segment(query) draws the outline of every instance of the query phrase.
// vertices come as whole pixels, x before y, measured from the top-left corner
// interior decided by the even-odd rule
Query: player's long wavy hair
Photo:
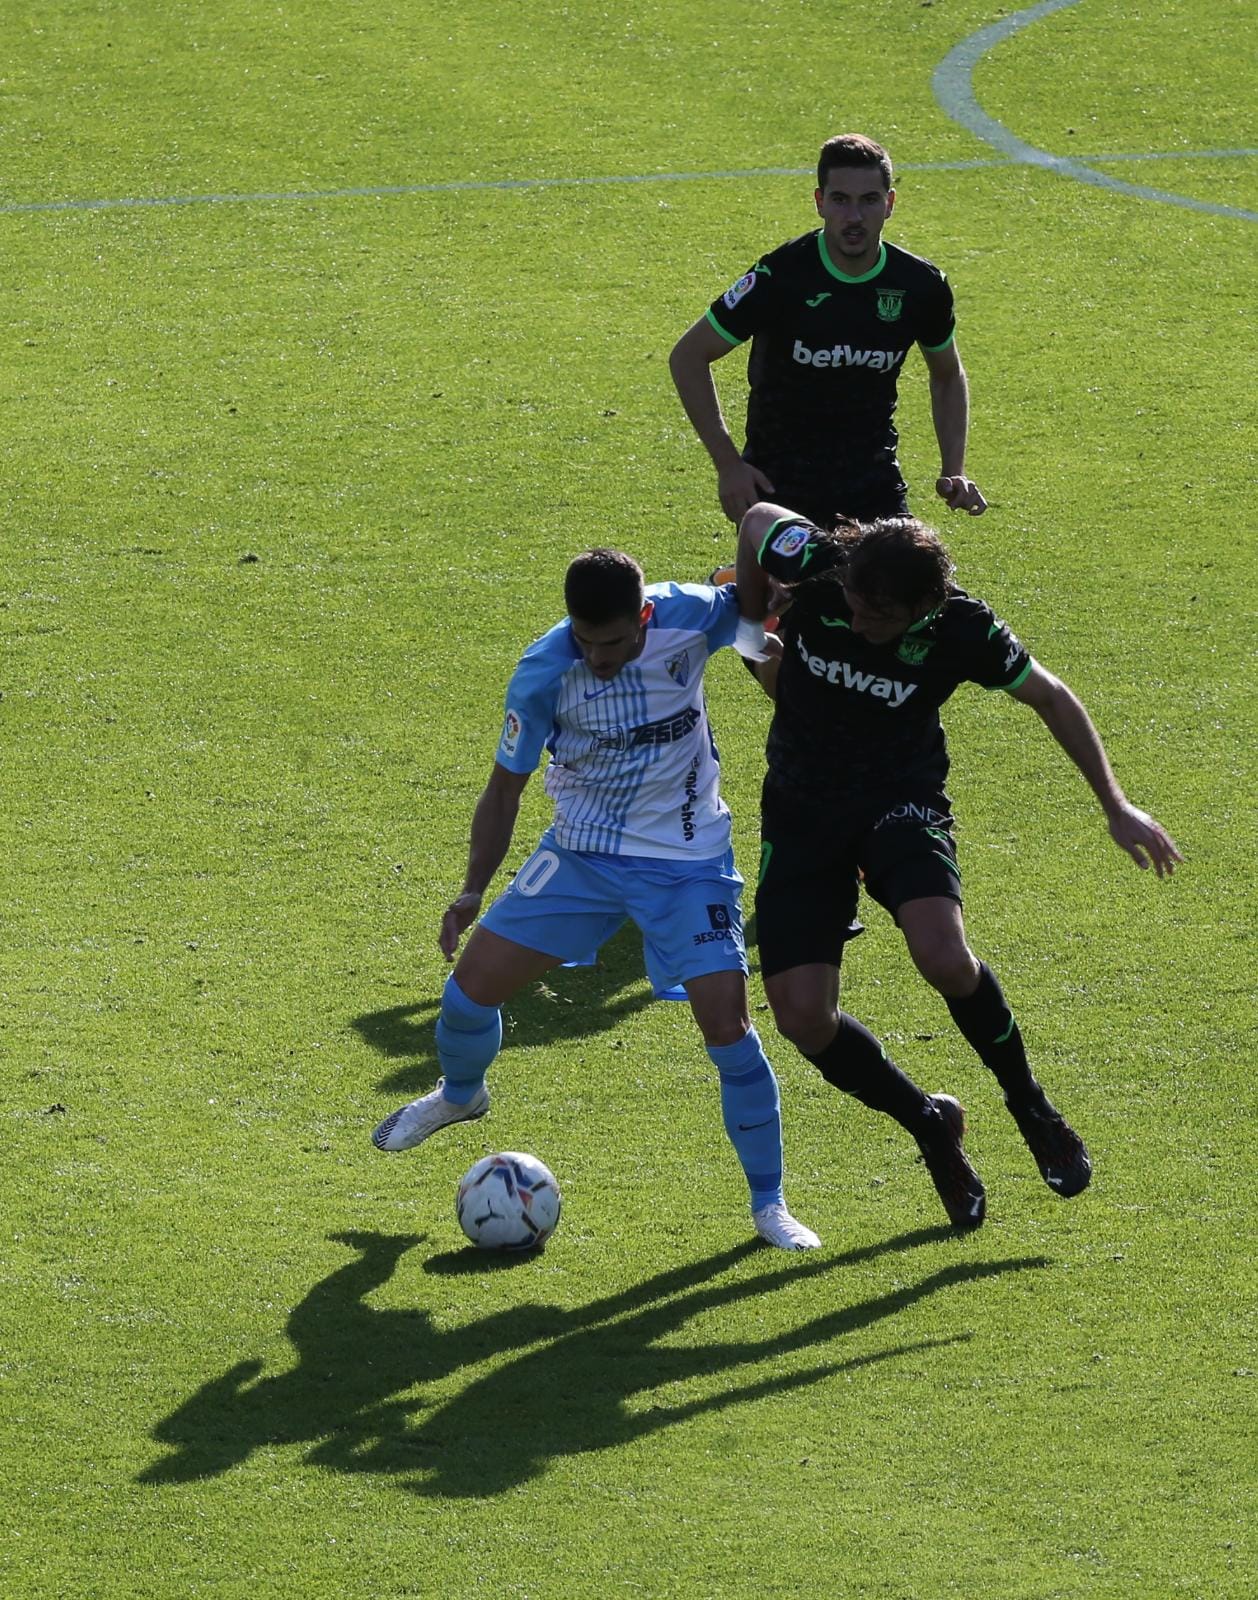
[[[936,530],[908,515],[882,518],[863,524],[844,518],[837,519],[831,536],[844,553],[842,564],[797,587],[796,595],[829,583],[841,583],[856,593],[873,609],[928,611],[944,603],[956,569]]]

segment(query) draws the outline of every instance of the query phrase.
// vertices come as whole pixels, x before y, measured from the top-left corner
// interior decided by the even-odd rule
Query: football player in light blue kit
[[[509,849],[522,794],[544,750],[550,753],[544,783],[555,804],[554,820],[511,883],[484,914],[445,985],[436,1037],[443,1075],[435,1090],[394,1112],[376,1128],[372,1141],[384,1152],[410,1149],[449,1123],[478,1118],[490,1107],[484,1075],[502,1045],[501,1005],[522,986],[601,945],[629,917],[642,930],[647,971],[657,993],[681,983],[719,1078],[724,1123],[749,1184],[754,1227],[759,1237],[784,1250],[816,1249],[819,1238],[788,1213],[782,1192],[782,1135],[777,1081],[749,1017],[739,877],[732,862],[729,813],[719,793],[719,765],[703,697],[703,671],[710,653],[733,643],[740,616],[734,586],[664,583],[646,588],[639,564],[621,552],[598,548],[574,559],[565,577],[566,618],[527,649],[509,682],[504,726],[491,776],[475,808],[465,883],[441,921],[440,948],[452,961],[462,935],[479,913],[483,896]]]

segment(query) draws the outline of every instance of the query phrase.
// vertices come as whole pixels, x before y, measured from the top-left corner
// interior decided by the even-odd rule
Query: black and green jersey
[[[954,336],[953,294],[943,273],[931,263],[884,241],[876,265],[864,275],[849,278],[831,261],[820,228],[772,250],[709,307],[708,320],[733,345],[750,339],[746,458],[785,484],[826,471],[835,477],[845,468],[859,473],[878,460],[894,463],[897,435],[893,424],[899,372],[914,343],[932,351],[945,348]]]
[[[1026,679],[1033,662],[1023,645],[985,603],[953,587],[942,605],[893,642],[875,645],[854,633],[840,581],[844,559],[841,544],[808,523],[791,519],[774,524],[758,553],[761,567],[782,582],[799,586],[779,628],[784,650],[767,750],[770,780],[813,801],[876,802],[879,796],[917,784],[942,789],[950,765],[939,709],[962,682],[974,682],[988,689],[1015,689]]]

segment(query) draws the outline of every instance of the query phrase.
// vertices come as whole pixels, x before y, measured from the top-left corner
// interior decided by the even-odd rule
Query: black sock
[[[921,1136],[924,1118],[929,1119],[933,1108],[925,1093],[892,1062],[875,1036],[851,1015],[840,1013],[838,1029],[834,1038],[822,1051],[807,1057],[827,1081],[871,1108],[891,1116],[917,1138]]]
[[[981,963],[978,987],[972,995],[963,999],[945,998],[951,1016],[964,1037],[996,1078],[1010,1103],[1021,1105],[1039,1098],[1041,1091],[1029,1067],[1020,1032],[997,979],[986,963]]]

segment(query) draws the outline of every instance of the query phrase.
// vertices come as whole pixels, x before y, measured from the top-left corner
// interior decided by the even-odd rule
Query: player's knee
[[[778,1032],[806,1056],[816,1054],[833,1039],[838,1020],[837,1014],[832,1007],[787,996],[773,1002],[774,1021]]]
[[[947,998],[961,998],[972,992],[979,978],[979,963],[964,941],[941,940],[926,943],[912,949],[912,956],[920,974],[932,986]]]
[[[722,1048],[739,1044],[746,1036],[749,1031],[749,1024],[736,1016],[723,1019],[707,1018],[698,1020],[705,1045],[709,1048]]]

